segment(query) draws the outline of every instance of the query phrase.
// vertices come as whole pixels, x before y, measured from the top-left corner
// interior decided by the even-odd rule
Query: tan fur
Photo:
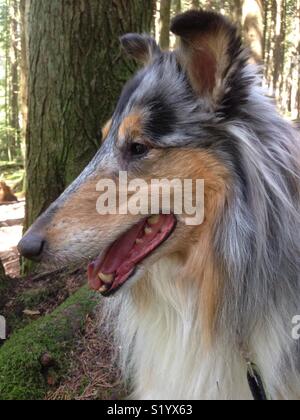
[[[203,224],[197,227],[186,227],[186,232],[189,237],[183,237],[178,241],[183,244],[183,248],[178,250],[180,255],[186,258],[182,278],[195,277],[199,279],[199,291],[201,298],[201,304],[199,308],[202,311],[203,333],[208,343],[212,340],[214,333],[215,322],[222,293],[222,278],[214,253],[212,240],[215,226],[220,211],[224,204],[227,194],[226,187],[229,183],[229,174],[225,167],[212,155],[208,151],[181,150],[168,153],[168,163],[159,164],[162,168],[168,168],[168,173],[163,173],[154,167],[153,171],[160,172],[158,177],[164,177],[186,179],[205,179],[205,220]],[[186,243],[190,244],[186,252]],[[185,164],[189,161],[189,165]]]
[[[222,278],[214,253],[212,240],[214,228],[220,211],[225,201],[227,193],[226,186],[229,182],[229,176],[225,167],[208,152],[202,151],[170,151],[167,156],[159,158],[159,154],[164,155],[161,151],[153,151],[157,162],[151,165],[152,178],[204,179],[205,183],[205,221],[200,227],[186,227],[176,233],[176,245],[172,251],[182,260],[182,271],[179,276],[184,282],[184,278],[197,278],[200,296],[199,315],[202,319],[204,336],[207,343],[211,343],[215,330],[215,323],[222,294]],[[136,304],[142,308],[147,304],[151,295],[151,284],[137,283],[134,292]],[[180,287],[180,281],[178,281],[178,287]]]
[[[142,117],[140,113],[132,113],[126,117],[122,122],[119,128],[118,136],[118,140],[119,144],[127,138],[132,138],[137,137],[141,134],[142,130]]]
[[[229,38],[228,33],[225,29],[221,27],[214,33],[208,33],[202,34],[192,33],[183,44],[183,45],[179,53],[179,57],[187,69],[193,86],[195,90],[199,95],[211,94],[214,96],[218,94],[215,91],[219,86],[228,63],[227,51],[229,43]]]
[[[110,242],[113,238],[117,239],[118,233],[122,231],[126,225],[130,226],[138,222],[137,216],[125,215],[102,215],[98,214],[96,207],[97,200],[100,194],[97,190],[97,184],[102,177],[111,178],[111,175],[103,173],[98,177],[83,184],[75,194],[71,195],[68,201],[56,212],[54,217],[49,225],[47,229],[47,236],[53,245],[57,247],[68,233],[72,234],[72,229],[81,231],[94,230],[96,235],[100,232],[102,237]],[[71,232],[64,230],[64,226],[71,230]],[[101,244],[98,245],[100,249]]]
[[[112,124],[112,119],[108,120],[102,129],[102,144],[105,141],[110,131]]]
[[[96,189],[97,183],[101,178],[101,174],[99,174],[99,178],[86,182],[80,187],[76,193],[72,195],[69,199],[56,213],[48,230],[48,234],[52,241],[55,240],[55,235],[57,235],[58,239],[61,234],[60,230],[55,231],[56,224],[63,222],[69,223],[76,220],[76,224],[82,229],[89,227],[98,226],[102,228],[104,223],[112,224],[114,222],[109,218],[112,216],[102,216],[97,213],[96,204],[99,194]],[[107,176],[104,173],[103,177]]]

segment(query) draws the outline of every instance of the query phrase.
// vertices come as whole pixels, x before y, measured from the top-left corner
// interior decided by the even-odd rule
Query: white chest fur
[[[146,280],[139,283],[139,288],[148,288],[143,291],[142,302],[138,302],[139,296],[136,292],[134,299],[132,289],[120,294],[113,301],[114,308],[118,314],[117,320],[118,344],[121,349],[121,355],[125,372],[134,385],[134,398],[146,399],[253,399],[247,381],[247,369],[246,364],[239,355],[227,346],[222,345],[222,337],[218,338],[218,343],[213,350],[206,348],[201,337],[201,325],[198,308],[197,293],[189,287],[184,289],[176,287],[176,277],[178,273],[178,267],[174,259],[168,260],[164,259],[155,265]]]

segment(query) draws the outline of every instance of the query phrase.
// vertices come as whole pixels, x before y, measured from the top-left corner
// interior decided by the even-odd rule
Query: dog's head
[[[26,257],[47,262],[75,263],[89,261],[89,276],[92,287],[106,294],[112,293],[131,278],[136,278],[155,261],[165,255],[178,253],[184,256],[196,242],[202,243],[204,254],[211,238],[211,234],[229,195],[231,178],[238,172],[238,161],[235,148],[226,143],[226,122],[240,114],[247,99],[249,87],[253,81],[246,70],[247,57],[235,28],[223,17],[214,13],[192,11],[176,17],[173,21],[171,30],[182,39],[180,48],[173,52],[162,52],[154,40],[147,35],[127,34],[121,40],[123,47],[128,54],[143,64],[142,68],[124,88],[112,118],[105,128],[103,145],[92,161],[84,171],[62,195],[33,225],[19,244],[19,251]],[[176,215],[173,204],[168,213],[163,210],[163,200],[154,213],[150,207],[142,215],[135,212],[119,211],[114,214],[100,214],[97,210],[101,187],[98,182],[104,179],[112,181],[112,195],[118,195],[118,210],[122,204],[118,192],[132,199],[132,191],[123,192],[120,183],[120,172],[125,173],[130,182],[141,178],[149,187],[153,179],[174,181],[205,180],[204,202],[205,218],[196,226],[186,225],[186,211]],[[144,196],[150,198],[148,189]],[[170,196],[175,196],[175,187]]]

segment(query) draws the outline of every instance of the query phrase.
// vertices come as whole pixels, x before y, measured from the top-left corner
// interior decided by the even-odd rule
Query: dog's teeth
[[[158,215],[153,215],[155,216],[151,216],[147,221],[149,225],[155,225],[159,222],[160,218],[160,216]]]
[[[139,245],[143,244],[144,241],[141,239],[136,239],[136,244]]]
[[[106,284],[111,284],[113,282],[114,278],[113,274],[109,274],[99,273],[99,277],[101,281],[102,281]]]
[[[150,227],[146,227],[145,230],[145,234],[148,236],[152,234],[153,232],[153,231]]]
[[[101,293],[104,293],[108,291],[108,287],[106,285],[102,285],[99,289],[98,291]]]

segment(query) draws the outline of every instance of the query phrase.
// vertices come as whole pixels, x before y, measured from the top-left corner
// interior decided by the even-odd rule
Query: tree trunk
[[[285,47],[284,40],[285,42],[286,24],[286,0],[276,0],[276,12],[276,28],[274,46],[274,61],[273,84],[273,88],[274,94],[278,97],[280,96],[280,92],[282,88],[281,81],[283,76],[284,62],[285,51]]]
[[[233,0],[231,10],[231,17],[234,22],[239,28],[241,31],[242,27],[243,11],[243,9],[242,0]]]
[[[264,19],[263,26],[263,55],[262,53],[264,63],[266,67],[267,49],[268,36],[271,29],[271,26],[269,26],[269,15],[270,7],[269,0],[265,0],[263,3],[263,15]]]
[[[129,2],[124,0],[53,0],[49,1],[31,0],[29,15],[29,83],[28,94],[29,100],[27,133],[26,137],[27,149],[27,203],[25,228],[29,227],[39,214],[45,210],[63,191],[84,168],[100,146],[101,127],[111,115],[123,84],[131,74],[134,68],[133,62],[128,62],[120,50],[119,37],[126,32],[144,32],[150,30],[153,13],[153,0],[142,1],[134,0]]]
[[[20,35],[21,39],[20,70],[20,96],[19,101],[22,120],[21,121],[21,129],[22,151],[22,155],[25,159],[25,145],[24,141],[26,136],[26,132],[28,111],[28,69],[29,65],[28,58],[28,16],[30,4],[30,0],[20,0],[19,8],[20,10]]]
[[[284,75],[285,67],[286,42],[287,22],[287,0],[283,0],[281,11],[281,26],[280,30],[281,36],[281,44],[280,48],[279,65],[280,80],[279,89],[279,97],[283,99],[285,79],[285,73]],[[284,110],[286,106],[286,105],[282,103],[283,107]],[[289,81],[292,82],[292,80]]]
[[[174,0],[173,3],[174,3],[173,5],[174,15],[179,15],[177,14],[181,13],[182,9],[182,1],[180,0]]]
[[[274,54],[276,39],[276,29],[277,23],[276,25],[277,15],[277,5],[276,0],[268,0],[268,3],[265,9],[266,13],[267,13],[268,27],[265,44],[266,44],[265,49],[265,56],[266,70],[265,70],[267,82],[269,89],[269,94],[274,95],[275,93],[273,87],[274,62]]]
[[[20,149],[20,135],[19,112],[19,46],[18,23],[18,4],[16,0],[10,0],[9,6],[10,14],[10,40],[11,44],[10,51],[10,84],[11,82],[10,91],[10,119],[9,123],[11,130],[11,137],[13,158],[17,156]]]
[[[297,117],[299,120],[300,118],[300,58],[299,60],[300,54],[300,0],[297,0],[297,15],[298,21],[297,25],[298,33],[297,35],[298,39],[297,51],[298,61],[298,83],[296,97]]]
[[[159,42],[162,49],[169,49],[170,43],[170,26],[171,4],[171,0],[161,0],[160,9],[160,38]]]
[[[243,25],[244,35],[246,43],[250,48],[252,52],[252,56],[255,63],[262,64],[263,54],[263,50],[264,36],[263,27],[264,19],[263,4],[261,0],[244,0],[243,5]]]
[[[5,40],[5,93],[4,103],[5,102],[4,106],[5,110],[5,136],[7,152],[7,157],[10,162],[12,159],[11,141],[10,124],[10,41],[9,43],[10,35],[10,19],[9,0],[5,0],[5,31],[6,35]]]
[[[276,27],[274,37],[274,59],[273,82],[273,92],[276,97],[278,93],[278,88],[280,76],[281,62],[281,52],[280,50],[282,46],[282,36],[281,32],[282,26],[282,11],[281,11],[283,4],[283,0],[273,0],[273,6],[276,11]]]

